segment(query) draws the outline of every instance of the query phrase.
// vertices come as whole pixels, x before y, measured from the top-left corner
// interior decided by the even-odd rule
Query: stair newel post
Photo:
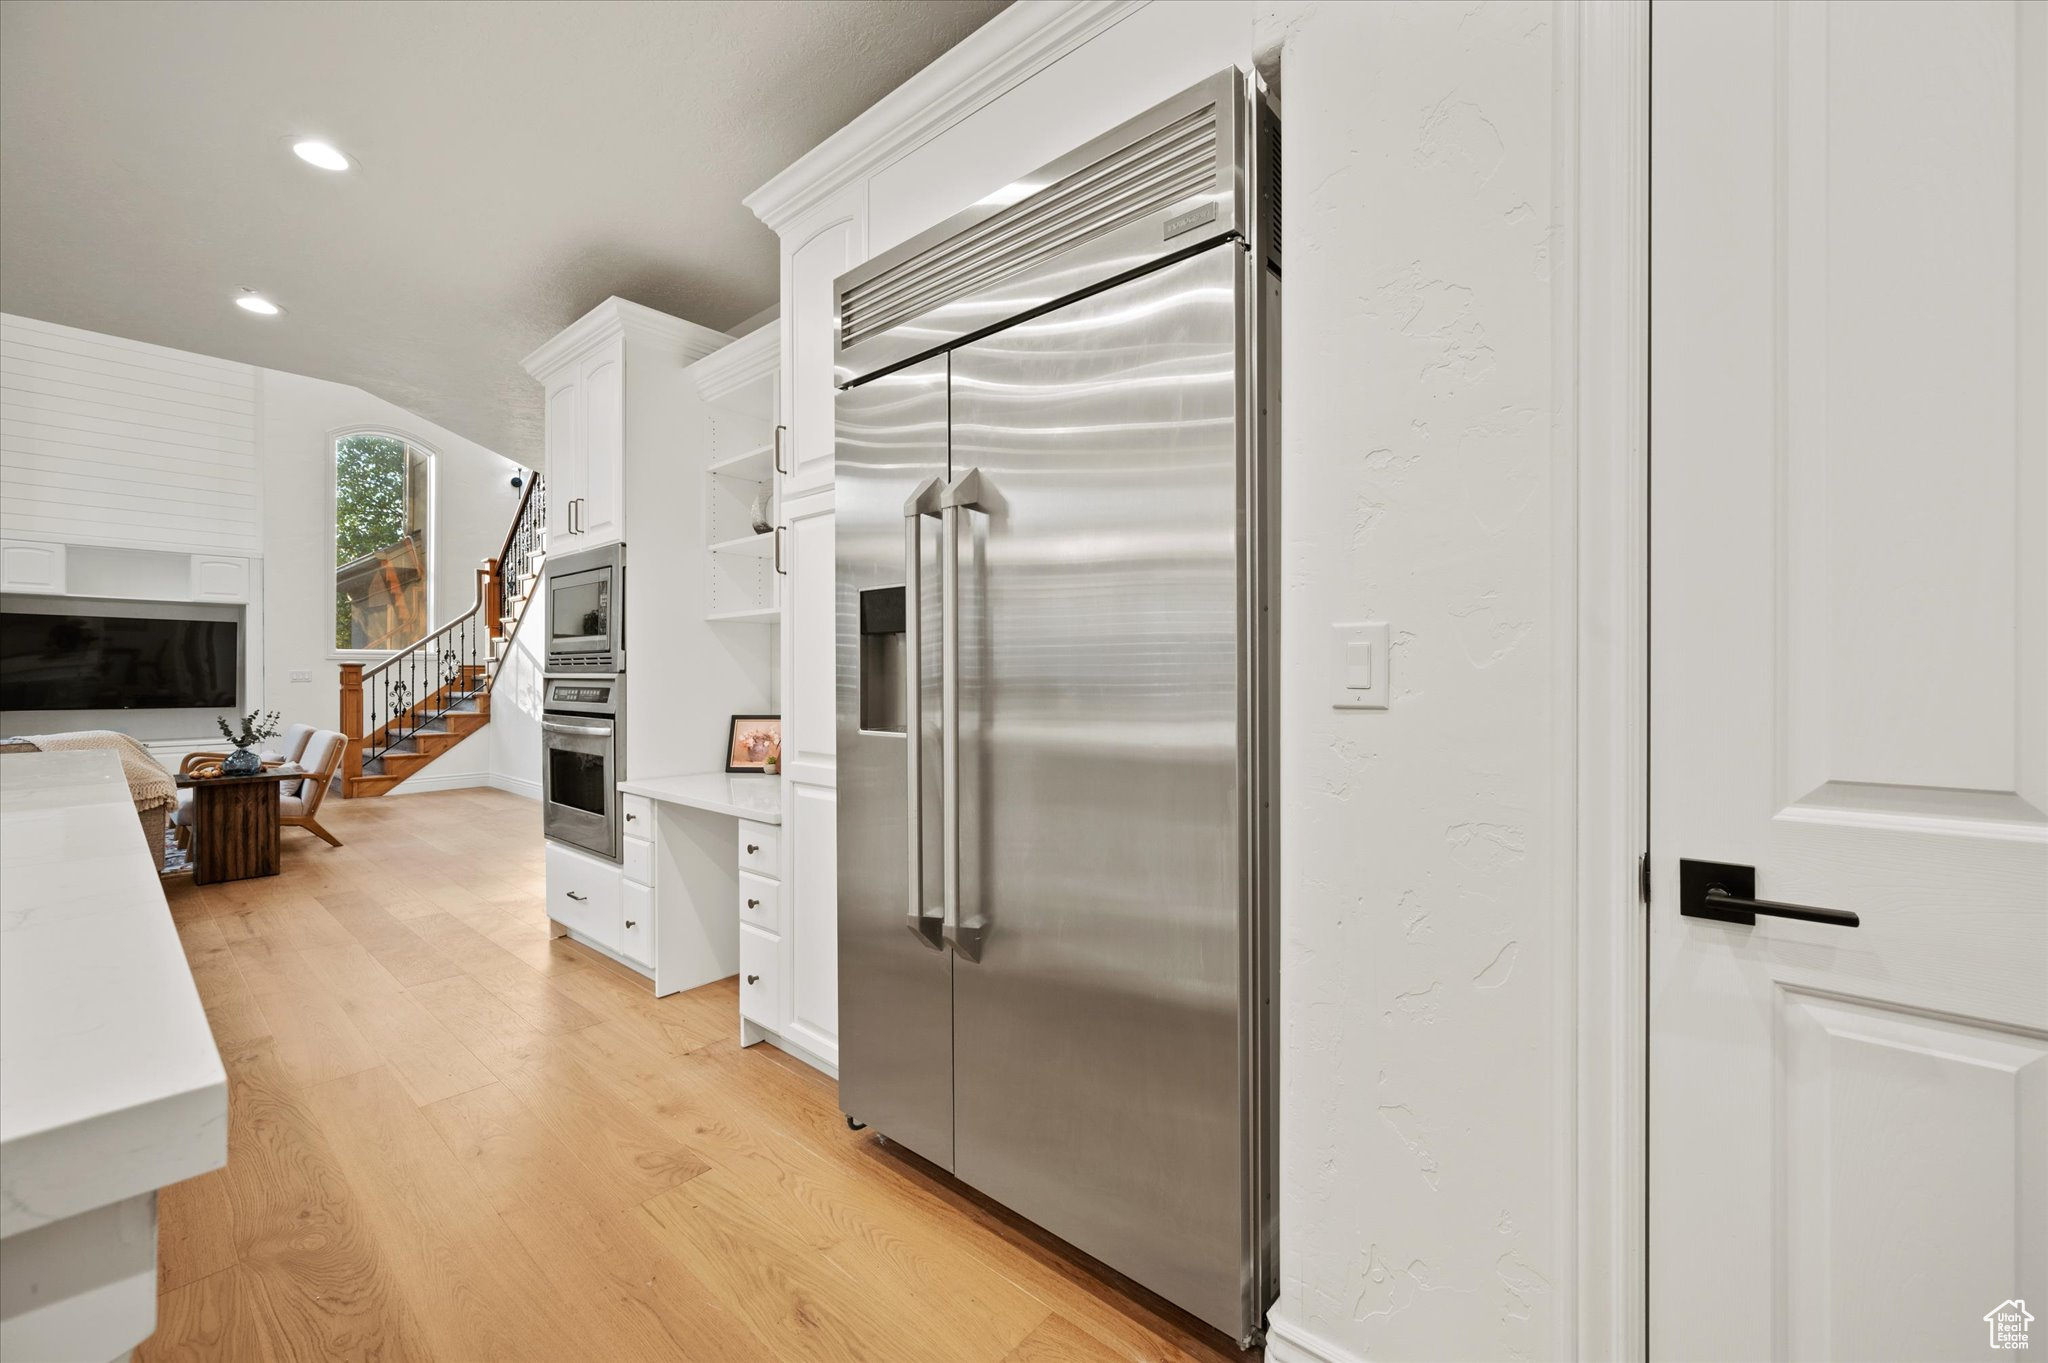
[[[342,770],[344,796],[349,792],[349,785],[362,776],[362,748],[366,733],[364,722],[363,669],[359,662],[345,662],[340,667],[340,726],[345,739]]]
[[[487,625],[490,639],[495,640],[501,635],[503,606],[501,581],[502,565],[498,558],[485,559],[485,565],[480,571],[479,599],[487,616]]]

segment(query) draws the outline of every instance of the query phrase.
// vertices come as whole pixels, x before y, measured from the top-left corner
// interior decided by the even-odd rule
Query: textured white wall
[[[1570,870],[1570,589],[1569,444],[1554,436],[1553,177],[1553,36],[1550,4],[1269,3],[1259,13],[1261,50],[1278,54],[1285,131],[1283,873],[1282,1299],[1276,1310],[1272,1359],[1503,1359],[1569,1355],[1572,1061],[1567,991],[1573,924],[1561,877]],[[1391,621],[1393,706],[1384,713],[1330,708],[1332,622]]]
[[[286,718],[330,725],[338,722],[339,665],[333,659],[333,538],[330,495],[333,433],[344,428],[370,426],[411,437],[435,452],[434,618],[439,624],[455,617],[474,600],[474,571],[485,557],[496,554],[519,498],[510,485],[511,461],[354,386],[263,369],[259,452],[263,463],[265,494],[264,547],[267,585],[266,638],[266,704],[283,710]],[[491,770],[489,742],[478,735],[443,756],[406,788],[426,789],[452,783],[483,784]],[[311,683],[290,682],[292,670],[310,671]]]

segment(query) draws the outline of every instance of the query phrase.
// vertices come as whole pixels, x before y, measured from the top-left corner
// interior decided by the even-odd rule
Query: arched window
[[[363,431],[341,435],[334,441],[335,573],[335,646],[345,650],[397,650],[419,641],[431,630],[431,453],[403,437],[389,432]]]

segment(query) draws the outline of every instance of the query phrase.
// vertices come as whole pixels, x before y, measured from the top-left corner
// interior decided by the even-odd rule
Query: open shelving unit
[[[781,578],[775,562],[775,532],[756,533],[752,510],[758,500],[772,527],[777,513],[774,443],[779,375],[779,328],[772,322],[688,367],[688,374],[712,411],[711,458],[705,469],[705,550],[710,560],[705,618],[718,623],[776,624],[780,617]]]

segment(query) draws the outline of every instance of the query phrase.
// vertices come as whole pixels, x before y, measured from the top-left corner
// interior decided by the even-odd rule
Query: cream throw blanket
[[[140,812],[176,806],[177,792],[172,774],[151,756],[141,744],[130,736],[113,731],[91,730],[42,735],[22,736],[18,741],[29,743],[43,751],[113,750],[119,754],[135,807]]]

